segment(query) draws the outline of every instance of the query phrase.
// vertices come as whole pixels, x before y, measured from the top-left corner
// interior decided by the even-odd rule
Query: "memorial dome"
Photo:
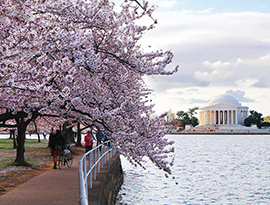
[[[239,102],[236,98],[232,96],[227,94],[222,94],[224,95],[219,95],[214,97],[211,99],[210,100],[208,104],[209,104],[209,106],[220,104],[230,105],[232,106],[239,107],[242,105]]]

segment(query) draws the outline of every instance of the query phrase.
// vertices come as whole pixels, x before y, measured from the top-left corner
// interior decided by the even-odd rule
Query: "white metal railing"
[[[83,155],[79,162],[79,193],[80,197],[79,202],[80,205],[88,205],[88,184],[90,190],[92,187],[92,180],[96,180],[97,174],[98,173],[100,173],[100,170],[107,162],[116,152],[112,147],[113,142],[111,141],[106,141]],[[93,158],[92,160],[92,156],[93,154]],[[89,185],[88,183],[89,180]]]

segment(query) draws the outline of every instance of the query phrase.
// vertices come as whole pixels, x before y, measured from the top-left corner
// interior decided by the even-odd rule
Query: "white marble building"
[[[248,109],[250,109],[246,106],[242,106],[233,96],[225,94],[224,94],[212,98],[206,106],[199,109],[200,118],[199,119],[200,125],[244,125],[244,121],[248,116]]]

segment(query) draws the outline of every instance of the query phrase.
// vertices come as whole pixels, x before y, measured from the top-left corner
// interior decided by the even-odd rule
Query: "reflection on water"
[[[140,205],[152,205],[197,204],[270,204],[270,136],[241,135],[239,136],[226,135],[210,136],[169,135],[168,137],[175,141],[175,150],[176,158],[173,173],[175,180],[165,178],[164,173],[159,170],[150,163],[148,163],[146,171],[140,168],[135,168],[131,165],[123,158],[121,158],[124,172],[124,183],[118,196],[117,204]]]

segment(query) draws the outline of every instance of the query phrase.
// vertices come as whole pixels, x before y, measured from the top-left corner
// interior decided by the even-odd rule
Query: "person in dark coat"
[[[98,147],[99,143],[100,145],[104,137],[103,131],[102,133],[98,128],[97,134],[96,132],[97,145]]]
[[[57,157],[60,153],[61,147],[63,147],[65,145],[65,141],[64,138],[61,133],[60,130],[57,130],[57,131],[53,129],[49,137],[49,144],[51,156],[53,156],[53,162],[54,164],[53,169],[57,169]]]

